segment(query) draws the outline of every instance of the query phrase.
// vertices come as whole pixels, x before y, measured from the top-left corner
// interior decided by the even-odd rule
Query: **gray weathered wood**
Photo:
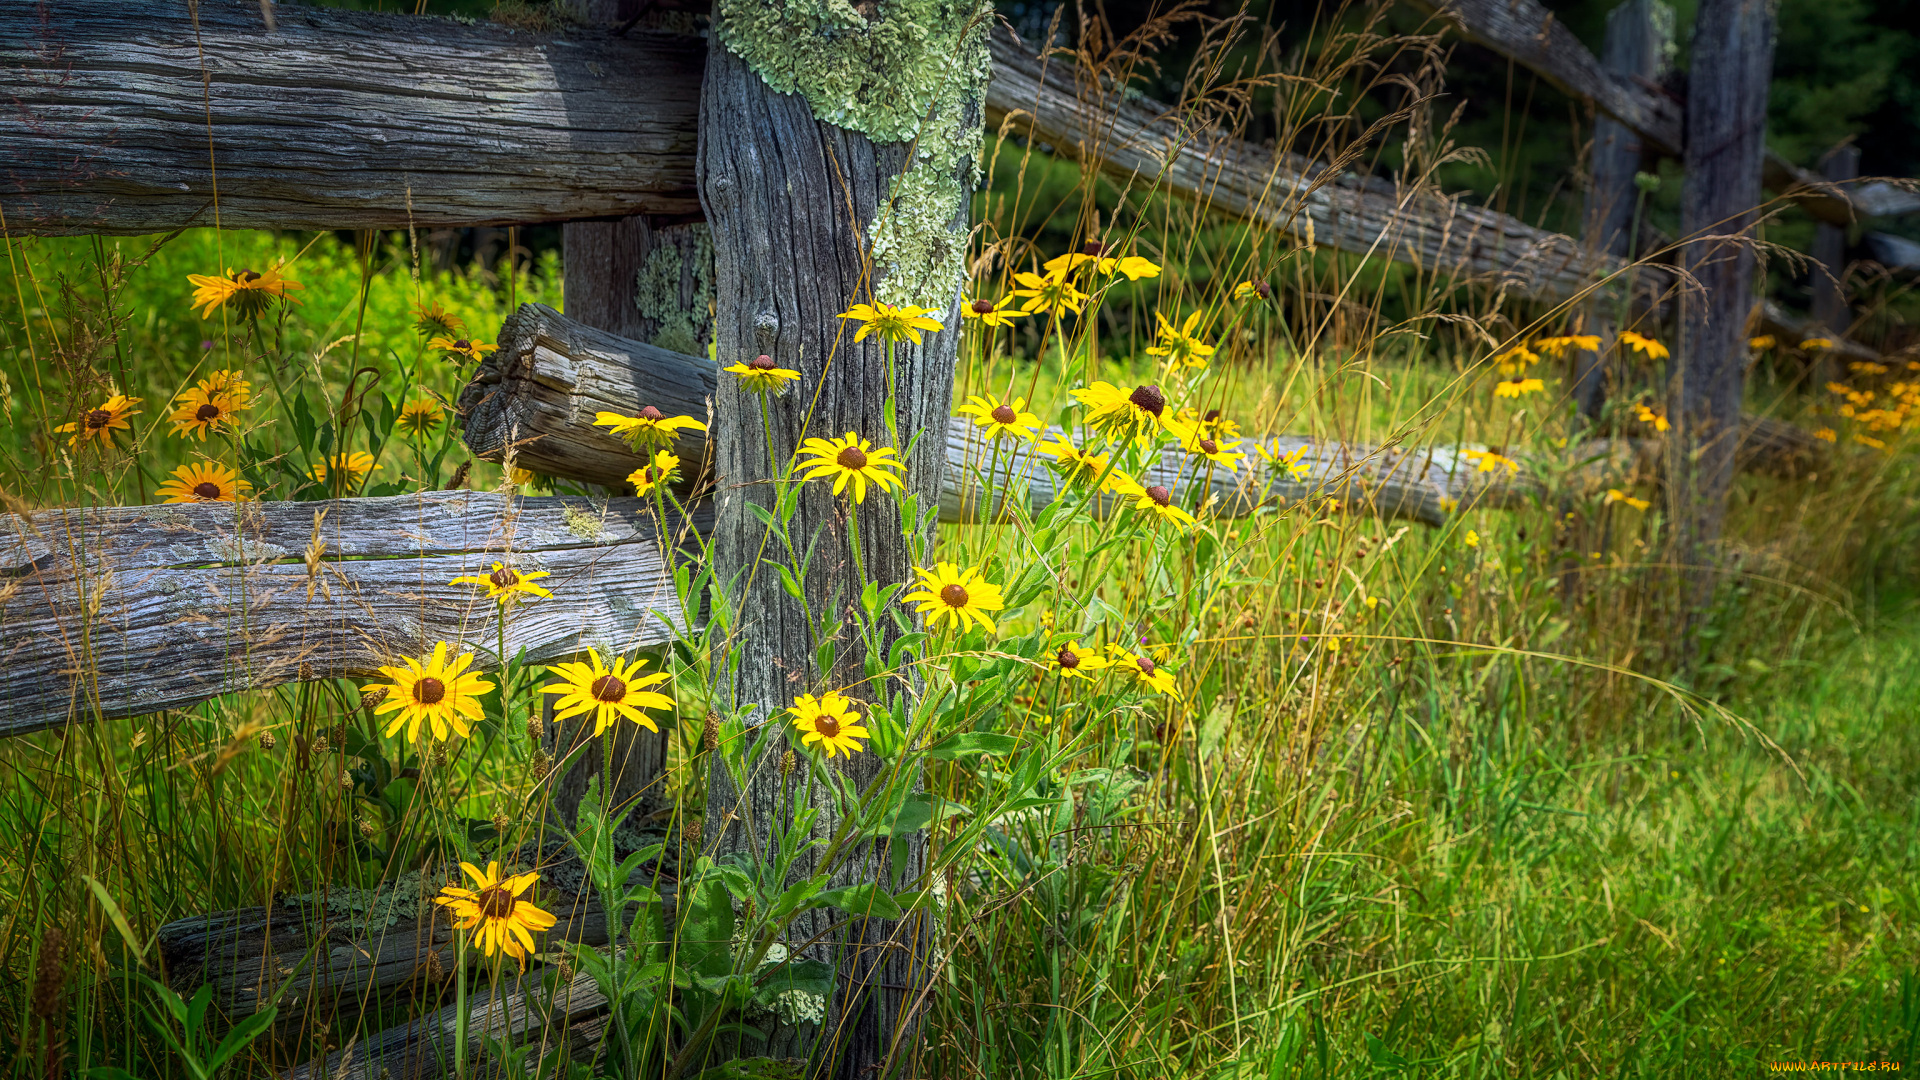
[[[402,654],[420,655],[439,641],[455,641],[476,653],[478,664],[496,667],[496,607],[474,586],[448,584],[455,577],[487,572],[495,559],[553,575],[544,581],[564,603],[535,600],[514,605],[506,648],[549,661],[592,645],[621,652],[671,641],[684,622],[647,513],[652,509],[638,500],[516,499],[496,493],[451,491],[325,502],[268,502],[63,509],[0,517],[0,574],[7,578],[0,606],[0,646],[7,662],[0,677],[0,734],[18,734],[83,719],[124,717],[186,707],[218,695],[299,680],[368,674]],[[304,556],[319,552],[311,571]]]
[[[1676,559],[1693,568],[1690,611],[1698,611],[1714,579],[1707,567],[1720,533],[1734,470],[1747,357],[1746,334],[1756,260],[1750,231],[1757,219],[1774,27],[1773,0],[1702,0],[1696,19],[1689,87],[1686,168],[1682,197],[1683,267],[1700,288],[1686,290],[1680,297],[1681,329],[1672,364],[1668,411],[1674,423],[1670,478]]]
[[[0,210],[11,233],[141,233],[193,224],[243,228],[341,229],[548,221],[635,213],[697,213],[692,154],[704,45],[697,38],[636,29],[619,39],[595,27],[542,35],[491,24],[282,5],[270,32],[253,0],[202,0],[196,5],[150,0],[51,0],[0,6],[0,91],[9,118],[0,125]]]
[[[709,361],[655,347],[582,324],[543,305],[523,304],[502,324],[497,351],[487,356],[457,400],[468,447],[485,460],[499,460],[509,445],[514,446],[517,465],[537,472],[617,488],[646,461],[606,428],[593,426],[596,414],[604,410],[633,416],[650,404],[668,416],[691,415],[707,423],[717,377],[717,366]],[[676,445],[688,476],[706,456],[706,437],[697,431],[682,432]]]
[[[1180,196],[1205,201],[1213,210],[1254,220],[1275,230],[1337,250],[1420,265],[1428,271],[1557,302],[1584,295],[1597,276],[1619,268],[1619,262],[1587,252],[1577,240],[1530,226],[1508,215],[1428,192],[1402,191],[1386,181],[1341,173],[1330,175],[1299,156],[1267,149],[1185,122],[1179,110],[1117,88],[1096,89],[1098,81],[1075,77],[1071,59],[1035,59],[1002,28],[991,36],[997,67],[986,98],[990,124],[1012,118],[1012,127],[1125,180],[1161,185]]]
[[[1596,107],[1652,143],[1657,152],[1677,156],[1684,143],[1683,105],[1658,90],[1658,85],[1634,69],[1603,63],[1538,0],[1409,0],[1415,7],[1437,12],[1459,27],[1464,36],[1518,62],[1567,95],[1592,102]]]
[[[1586,101],[1639,134],[1658,153],[1680,157],[1685,139],[1684,107],[1662,90],[1656,81],[1636,77],[1603,64],[1537,0],[1409,0],[1418,8],[1442,13],[1468,38],[1520,63],[1563,92]],[[1793,198],[1816,219],[1841,226],[1866,216],[1912,213],[1920,209],[1920,196],[1906,188],[1882,181],[1863,185],[1836,185],[1768,150],[1764,157],[1762,183],[1766,188]]]
[[[1841,279],[1845,273],[1845,255],[1847,240],[1847,227],[1822,221],[1817,227],[1811,254],[1814,263],[1809,269],[1813,294],[1812,313],[1814,323],[1837,335],[1843,335],[1850,329],[1852,318],[1842,287]],[[1822,161],[1822,178],[1837,184],[1852,180],[1858,175],[1860,151],[1854,144],[1837,147]]]
[[[156,939],[170,984],[186,994],[210,984],[217,1014],[233,1022],[259,1011],[278,994],[281,1020],[308,1015],[323,1017],[368,1006],[393,993],[434,992],[455,967],[453,927],[445,909],[430,902],[441,881],[414,886],[410,876],[397,887],[404,892],[403,902],[387,907],[387,895],[349,888],[282,899],[273,904],[175,920],[159,929]],[[543,883],[537,898],[539,906],[556,916],[556,925],[539,937],[542,943],[568,941],[601,947],[610,941],[603,907],[582,887],[576,863],[562,888]]]
[[[1635,234],[1642,197],[1635,178],[1647,161],[1637,133],[1631,126],[1602,112],[1595,122],[1584,214],[1584,239],[1591,249],[1628,262],[1634,260]],[[1608,13],[1603,72],[1632,83],[1658,84],[1665,71],[1672,34],[1673,11],[1659,0],[1627,0]],[[1576,350],[1572,395],[1578,409],[1590,422],[1599,420],[1606,395],[1606,353],[1596,350]],[[1588,304],[1588,331],[1608,339],[1620,313],[1616,304]],[[1564,28],[1554,27],[1559,35],[1566,35]]]
[[[537,460],[551,476],[617,486],[644,458],[590,423],[598,408],[631,415],[646,403],[702,401],[716,391],[716,365],[699,358],[669,353],[580,325],[544,305],[522,305],[499,334],[501,349],[487,358],[461,400],[488,403],[469,417],[469,445],[482,457],[497,457],[503,429],[540,433],[537,441],[522,445],[520,461]],[[1266,438],[1284,453],[1305,445],[1303,480],[1269,473],[1255,456],[1236,469],[1195,470],[1179,450],[1170,448],[1147,476],[1187,502],[1212,498],[1211,514],[1237,517],[1263,505],[1286,505],[1306,498],[1335,497],[1363,512],[1439,525],[1454,505],[1508,506],[1523,503],[1541,490],[1534,476],[1479,472],[1462,454],[1479,446],[1416,448],[1347,444],[1293,435]],[[994,456],[970,419],[950,416],[945,443],[946,468],[940,492],[940,522],[981,521],[987,511],[980,493]],[[1033,449],[1003,441],[996,474],[999,486],[1024,485],[1030,510],[1037,512],[1057,497],[1056,475]],[[1818,451],[1809,437],[1774,433],[1750,443],[1781,448],[1790,457]],[[1805,325],[1774,309],[1762,324],[1792,337]],[[681,452],[691,460],[707,453],[706,440],[690,431],[682,435]],[[1770,469],[1779,455],[1756,451],[1752,466]],[[1749,419],[1748,426],[1779,426],[1779,421]],[[1203,497],[1189,490],[1203,483],[1210,490]]]

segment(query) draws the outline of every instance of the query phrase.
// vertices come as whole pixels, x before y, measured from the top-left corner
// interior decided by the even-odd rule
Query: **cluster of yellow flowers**
[[[1849,436],[1853,442],[1875,449],[1885,449],[1889,436],[1920,426],[1920,382],[1909,376],[1887,381],[1879,387],[1857,388],[1841,382],[1828,382],[1827,390],[1843,399],[1836,412],[1857,428]],[[1896,370],[1890,365],[1872,361],[1856,361],[1849,365],[1850,372],[1864,382],[1879,382]],[[1838,434],[1832,427],[1822,427],[1814,433],[1828,442],[1837,442]],[[1905,361],[1904,371],[1920,373],[1920,361]]]

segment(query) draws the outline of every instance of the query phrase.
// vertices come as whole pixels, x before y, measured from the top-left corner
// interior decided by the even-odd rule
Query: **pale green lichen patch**
[[[704,224],[687,227],[692,253],[683,256],[681,245],[669,242],[655,243],[637,274],[635,300],[638,311],[657,327],[649,343],[687,355],[704,355],[706,342],[711,340],[711,312],[713,301],[713,257],[710,232]],[[686,285],[691,280],[691,297]]]
[[[600,541],[603,532],[603,525],[601,516],[589,510],[576,506],[568,505],[563,510],[563,521],[569,532],[581,539],[592,542]]]
[[[964,274],[966,238],[961,212],[977,179],[983,132],[978,105],[992,65],[984,37],[992,9],[978,0],[880,0],[857,9],[845,0],[718,0],[714,22],[721,41],[777,91],[802,95],[817,119],[863,133],[878,143],[913,143],[913,158],[891,184],[889,198],[870,227],[877,300],[943,310],[950,304]]]

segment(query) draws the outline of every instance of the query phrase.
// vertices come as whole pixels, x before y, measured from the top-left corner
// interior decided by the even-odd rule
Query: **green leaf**
[[[853,915],[891,919],[899,919],[902,913],[892,898],[876,884],[870,882],[822,892],[816,896],[810,906],[830,906]]]
[[[229,1060],[243,1050],[272,1024],[276,1017],[278,1010],[276,1006],[249,1016],[236,1025],[226,1036],[205,1063],[208,1072],[217,1071]]]
[[[929,638],[925,632],[914,632],[900,636],[888,647],[887,666],[889,670],[899,670],[902,665],[902,657],[908,650],[916,648]]]
[[[694,890],[681,924],[681,955],[684,966],[696,975],[716,978],[728,976],[732,972],[731,941],[735,928],[735,918],[732,897],[725,884],[716,875],[704,878]]]
[[[832,671],[836,648],[834,641],[830,639],[824,639],[816,651],[816,669],[823,678]]]
[[[1019,747],[1019,741],[1015,736],[992,732],[966,732],[951,736],[926,750],[925,755],[930,758],[948,760],[983,754],[1001,755],[1011,753]]]
[[[805,595],[800,582],[784,564],[772,563],[779,571],[784,591],[796,601],[804,603]]]
[[[780,531],[773,514],[763,507],[748,500],[746,507],[754,516],[770,529]]]
[[[99,902],[115,928],[129,949],[144,963],[145,959],[145,947],[136,938],[124,914],[119,906],[101,883],[90,875],[82,874],[83,879]]]

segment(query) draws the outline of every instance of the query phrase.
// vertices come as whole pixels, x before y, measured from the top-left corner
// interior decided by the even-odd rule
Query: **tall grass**
[[[1920,821],[1920,615],[1911,604],[1916,488],[1910,448],[1838,445],[1817,468],[1738,482],[1716,597],[1690,666],[1681,666],[1657,474],[1613,479],[1653,503],[1644,512],[1588,486],[1575,450],[1591,432],[1566,407],[1549,360],[1547,391],[1512,401],[1491,396],[1496,351],[1567,327],[1569,312],[1536,312],[1458,281],[1316,251],[1006,140],[992,144],[973,295],[1000,296],[1020,273],[1092,239],[1158,262],[1162,276],[1114,287],[1093,314],[967,337],[955,397],[1021,395],[1049,422],[1068,417],[1075,386],[1162,380],[1196,410],[1218,408],[1246,434],[1295,433],[1356,444],[1497,446],[1544,479],[1538,499],[1515,509],[1463,506],[1437,529],[1318,500],[1209,521],[1193,540],[1107,552],[1108,527],[1092,517],[1062,531],[1058,590],[1008,621],[1007,636],[1061,629],[1165,648],[1179,675],[1179,698],[1130,699],[1103,712],[1060,710],[1041,684],[1009,687],[999,717],[1064,748],[1044,784],[1057,803],[990,821],[979,849],[953,850],[919,1075],[988,1077],[1739,1075],[1770,1059],[1912,1060],[1920,1028],[1915,839]],[[17,1075],[117,1064],[144,1078],[182,1070],[147,1018],[154,929],[172,919],[331,886],[376,887],[413,868],[410,810],[341,788],[349,729],[367,728],[356,686],[303,683],[126,722],[84,724],[0,743],[0,1005]],[[302,452],[285,401],[339,402],[356,367],[371,366],[382,393],[455,395],[461,374],[426,351],[414,308],[436,302],[485,337],[516,301],[560,299],[550,260],[519,276],[420,272],[406,244],[195,231],[163,241],[8,241],[11,289],[0,300],[0,394],[8,411],[0,483],[14,507],[140,501],[196,448],[164,435],[160,407],[207,368],[285,362],[294,390],[256,414],[262,454]],[[1388,35],[1377,12],[1340,12],[1297,50],[1224,23],[1187,80],[1186,115],[1233,126],[1268,108],[1286,145],[1327,158],[1392,167],[1413,188],[1462,155],[1423,92],[1438,87],[1444,58],[1434,39]],[[185,276],[286,259],[307,288],[262,339],[187,312]],[[353,1013],[313,1012],[236,1063],[252,1076],[434,1005],[424,999]],[[536,771],[506,756],[459,762],[453,815],[476,823],[523,811]],[[101,459],[71,453],[51,429],[114,389],[147,399],[133,441]],[[1002,523],[944,529],[940,552],[965,564],[1025,565],[1033,532]],[[1205,373],[1173,374],[1147,353],[1160,311],[1177,325],[1192,311],[1217,351]],[[666,782],[692,820],[705,795],[696,724],[675,729]],[[1165,20],[1124,42],[1081,37],[1110,74],[1149,62]],[[963,802],[992,780],[989,768],[935,768],[928,785]],[[439,486],[401,456],[381,474],[382,491]],[[681,679],[681,717],[705,716],[706,687]],[[1624,384],[1654,385],[1658,373],[1620,359]],[[1233,299],[1239,282],[1268,282],[1273,298]],[[1644,435],[1618,407],[1602,430]],[[267,497],[324,495],[284,479]]]

